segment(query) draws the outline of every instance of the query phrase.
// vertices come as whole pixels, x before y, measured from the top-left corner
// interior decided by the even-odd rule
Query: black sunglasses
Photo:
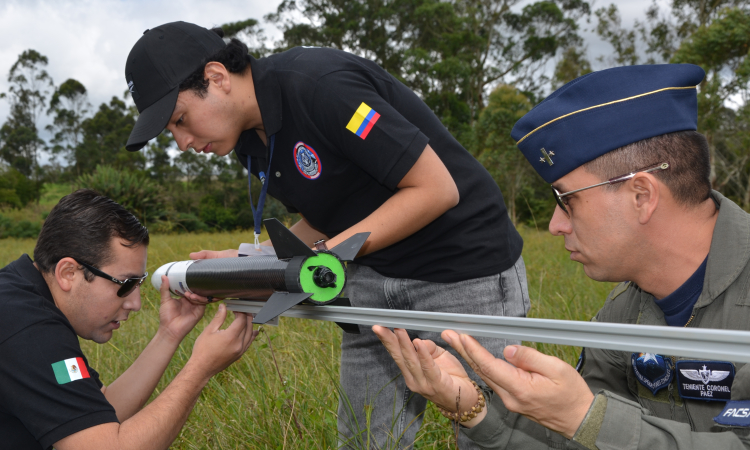
[[[660,170],[665,170],[669,168],[669,163],[665,162],[659,164],[641,169],[635,171],[624,175],[619,176],[603,182],[582,188],[563,193],[559,193],[553,186],[550,186],[553,192],[555,200],[563,212],[569,217],[569,213],[566,207],[568,201],[563,197],[585,190],[605,185],[610,185],[626,181],[634,177],[638,173],[649,173]]]
[[[137,277],[129,278],[123,281],[117,279],[88,264],[79,261],[77,262],[96,276],[106,279],[120,285],[120,287],[117,292],[117,297],[125,297],[131,293],[134,289],[142,284],[148,275],[148,271],[141,277]]]

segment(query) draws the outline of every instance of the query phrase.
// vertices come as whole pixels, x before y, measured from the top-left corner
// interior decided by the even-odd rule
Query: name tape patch
[[[731,362],[709,361],[678,361],[675,368],[676,370],[679,394],[682,398],[713,401],[726,401],[731,399],[731,388],[734,378],[734,366]]]
[[[718,416],[714,417],[714,421],[719,424],[729,426],[739,426],[746,427],[750,426],[750,400],[744,400],[742,401],[731,401],[727,402],[725,408]]]

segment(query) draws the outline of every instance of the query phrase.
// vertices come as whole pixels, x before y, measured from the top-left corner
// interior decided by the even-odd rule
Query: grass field
[[[338,400],[337,383],[341,335],[340,329],[333,323],[282,318],[280,327],[265,327],[266,334],[255,342],[241,360],[212,379],[204,391],[194,411],[172,448],[179,449],[337,449],[336,414]],[[588,280],[579,264],[569,261],[562,239],[553,237],[545,231],[521,229],[525,242],[523,254],[526,263],[532,307],[530,317],[588,321],[601,306],[612,285]],[[142,288],[142,310],[131,317],[107,344],[99,345],[89,341],[81,341],[82,347],[91,364],[100,374],[104,383],[109,383],[125,370],[146,345],[158,327],[159,294],[147,281]],[[154,235],[149,250],[148,269],[150,273],[166,262],[188,259],[189,252],[199,249],[235,248],[239,242],[252,242],[252,232],[182,235]],[[416,449],[441,449],[453,444],[453,433],[448,422],[431,407],[426,413],[425,422],[417,438]],[[189,358],[194,340],[215,312],[216,305],[210,305],[203,320],[181,345],[160,384],[155,395],[167,385]],[[7,239],[0,241],[0,264],[4,266],[24,253],[32,254],[35,241],[30,239]],[[548,354],[557,356],[572,364],[578,359],[579,348],[527,343]],[[280,381],[267,340],[270,340],[284,383]]]

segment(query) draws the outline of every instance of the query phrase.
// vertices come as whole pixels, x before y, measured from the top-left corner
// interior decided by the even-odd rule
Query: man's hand
[[[162,276],[162,281],[160,290],[161,298],[161,304],[159,312],[160,320],[160,328],[179,343],[194,328],[197,323],[203,316],[205,309],[205,302],[190,300],[185,297],[173,298],[169,290],[169,280],[167,276]]]
[[[377,325],[372,328],[401,370],[408,388],[412,391],[420,394],[437,405],[451,412],[465,412],[477,403],[478,395],[468,375],[459,361],[451,354],[431,341],[416,339],[412,342],[404,329],[396,329],[392,332],[386,328]],[[487,413],[483,412],[474,419],[463,424],[470,427],[481,421]]]
[[[207,250],[203,250],[196,252],[191,252],[189,256],[191,260],[193,260],[223,258],[238,257],[238,249],[229,249],[220,251]]]
[[[558,358],[546,355],[527,347],[515,345],[507,346],[504,351],[506,362],[493,356],[474,339],[467,335],[459,335],[451,330],[446,330],[441,335],[470,365],[473,369],[495,392],[501,399],[508,410],[519,413],[540,424],[563,435],[569,439],[573,437],[586,415],[595,397],[586,383],[573,367]]]
[[[254,331],[252,325],[252,315],[234,311],[235,318],[225,330],[220,329],[227,317],[226,305],[221,303],[215,316],[195,341],[192,354],[188,364],[203,373],[206,379],[223,370],[241,357],[249,347],[259,332]]]
[[[55,448],[62,450],[136,449],[165,449],[171,445],[190,414],[203,388],[210,378],[240,358],[258,334],[252,330],[252,317],[243,313],[235,313],[235,319],[227,329],[220,330],[228,314],[225,304],[220,304],[215,317],[196,340],[190,360],[164,391],[147,406],[117,423],[109,423],[92,426],[63,438],[54,444]],[[131,380],[140,381],[139,375],[153,370],[148,362],[139,357],[126,373],[131,373]],[[137,390],[124,388],[122,394],[126,397],[143,397],[145,403],[159,378],[151,376],[151,387],[145,395]],[[168,362],[168,357],[157,371],[161,375]],[[109,385],[108,392],[112,390],[113,385]],[[143,363],[136,368],[139,361]]]

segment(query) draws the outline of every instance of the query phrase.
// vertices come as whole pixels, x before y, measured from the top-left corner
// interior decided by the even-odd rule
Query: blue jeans
[[[343,333],[340,378],[341,387],[345,395],[340,396],[338,412],[338,428],[340,444],[347,448],[366,449],[368,441],[371,448],[407,448],[411,446],[422,421],[427,402],[425,398],[412,392],[407,388],[398,368],[382,344],[369,327],[360,326],[361,335]],[[347,271],[347,283],[344,293],[355,307],[448,312],[453,313],[524,317],[530,306],[525,267],[521,256],[514,266],[500,274],[452,283],[440,283],[384,277],[367,266],[349,264]],[[410,337],[430,340],[447,349],[461,361],[469,375],[480,384],[485,384],[436,332],[410,331]],[[505,346],[521,342],[479,337],[478,341],[493,354],[500,357]],[[462,450],[479,448],[459,432],[459,445]],[[369,414],[369,441],[367,427],[367,410]]]

